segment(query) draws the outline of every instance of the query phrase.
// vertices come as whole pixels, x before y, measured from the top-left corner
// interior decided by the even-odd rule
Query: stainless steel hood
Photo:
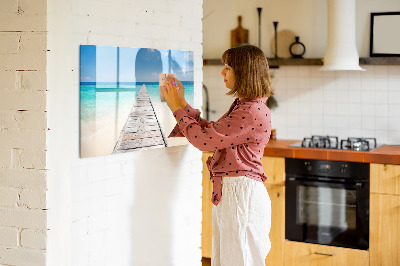
[[[359,57],[356,46],[356,23],[355,18],[356,14],[355,6],[356,8],[355,0],[328,0],[328,40],[327,47],[325,52],[323,65],[320,70],[327,71],[353,70],[360,71],[366,71],[359,66]]]

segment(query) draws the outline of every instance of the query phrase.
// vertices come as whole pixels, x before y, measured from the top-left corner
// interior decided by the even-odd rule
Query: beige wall
[[[243,27],[249,30],[249,41],[251,44],[258,45],[258,16],[257,7],[262,7],[261,24],[261,47],[268,58],[274,55],[272,48],[273,47],[274,33],[273,21],[278,21],[278,31],[290,31],[295,35],[300,37],[300,41],[304,43],[306,47],[306,52],[305,57],[310,58],[320,58],[324,56],[327,38],[327,0],[283,0],[279,1],[267,0],[244,1],[238,0],[222,0],[218,1],[210,0],[204,0],[204,7],[203,31],[204,37],[203,41],[204,45],[204,58],[220,58],[221,54],[230,46],[230,30],[237,28],[237,16],[241,15],[243,19],[242,23]],[[356,0],[356,39],[357,47],[360,57],[369,57],[370,12],[400,11],[400,2],[397,0],[385,0],[381,1],[369,0]]]
[[[278,69],[272,69],[274,91],[279,107],[272,111],[272,124],[277,130],[278,139],[300,139],[314,135],[336,135],[340,138],[355,137],[376,137],[378,142],[384,144],[400,144],[400,96],[398,88],[400,87],[400,66],[382,65],[366,65],[366,72],[347,71],[321,72],[318,66],[282,66]],[[267,56],[272,56],[271,43],[273,39],[273,30],[272,21],[279,21],[278,30],[290,30],[299,35],[307,50],[305,57],[323,58],[326,45],[327,11],[327,1],[314,0],[298,1],[287,0],[279,1],[217,1],[205,0],[203,25],[204,43],[204,58],[219,58],[223,51],[229,47],[230,43],[229,31],[236,27],[236,16],[243,15],[243,27],[250,29],[250,43],[258,45],[258,20],[257,7],[262,7],[262,48]],[[357,47],[361,57],[369,57],[369,12],[400,11],[400,1],[394,0],[375,1],[371,0],[356,0]],[[204,76],[204,83],[208,88],[210,96],[210,109],[216,111],[210,115],[210,120],[217,120],[229,107],[233,99],[225,95],[227,90],[220,75],[222,66],[205,66],[203,70]]]

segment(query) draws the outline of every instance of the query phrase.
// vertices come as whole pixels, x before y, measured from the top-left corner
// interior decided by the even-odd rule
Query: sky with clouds
[[[158,76],[162,73],[172,73],[182,81],[193,81],[194,73],[193,51],[169,50],[159,49],[137,48],[105,46],[82,45],[80,49],[80,82],[117,82],[119,78],[119,82],[158,82]]]

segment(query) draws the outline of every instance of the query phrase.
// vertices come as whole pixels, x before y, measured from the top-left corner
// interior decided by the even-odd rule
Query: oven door
[[[369,245],[369,187],[368,183],[354,183],[323,181],[317,179],[312,181],[304,178],[286,176],[286,203],[285,212],[286,218],[285,229],[286,239],[296,241],[360,249],[367,250]]]

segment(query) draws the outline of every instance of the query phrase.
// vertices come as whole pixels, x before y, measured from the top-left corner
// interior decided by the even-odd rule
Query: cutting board
[[[249,37],[249,31],[241,26],[242,17],[240,16],[238,16],[238,27],[235,29],[231,31],[231,48],[235,47],[239,44],[243,44],[248,43]]]

